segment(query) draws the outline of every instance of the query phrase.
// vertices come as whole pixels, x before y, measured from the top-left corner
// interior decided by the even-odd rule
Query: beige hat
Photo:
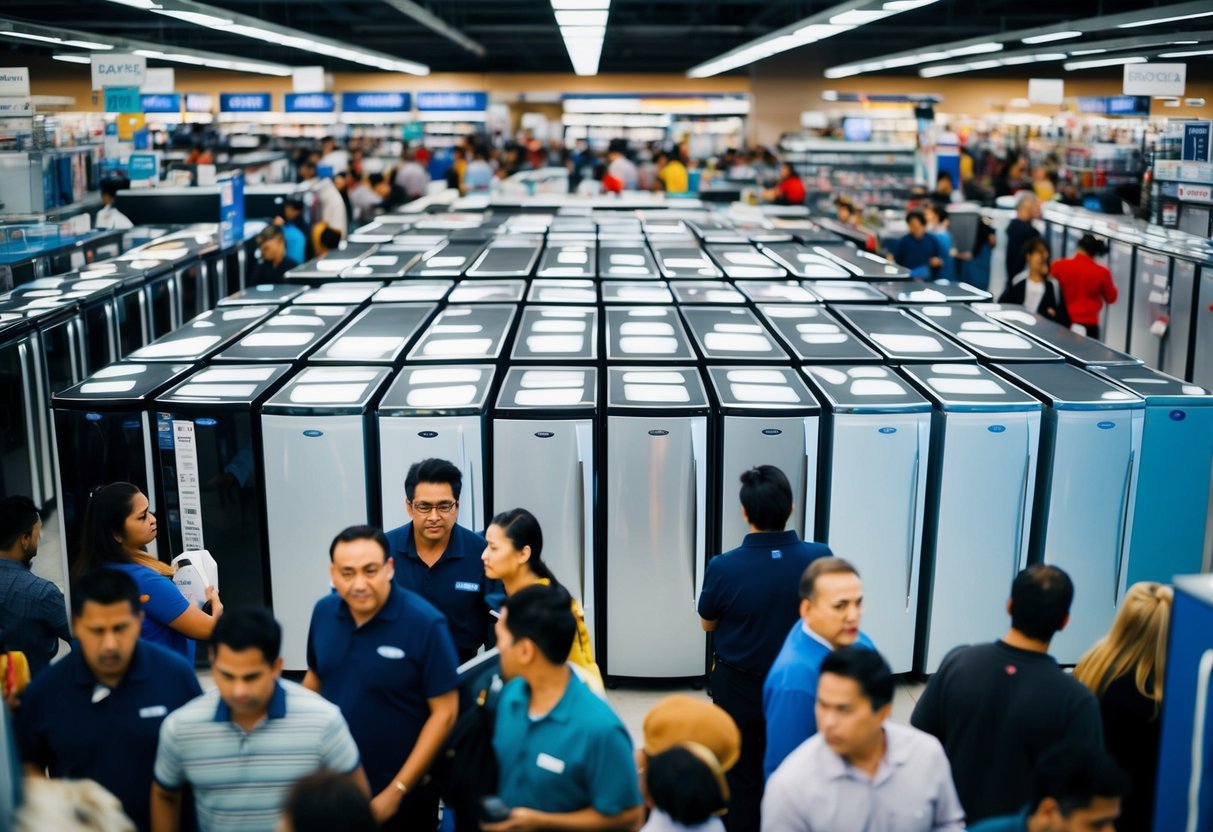
[[[741,740],[740,733],[733,719],[721,708],[709,702],[684,694],[673,694],[663,699],[648,712],[643,723],[644,738],[643,747],[647,755],[654,756],[682,743],[691,742],[704,746],[714,754],[723,771],[729,771],[739,758]]]

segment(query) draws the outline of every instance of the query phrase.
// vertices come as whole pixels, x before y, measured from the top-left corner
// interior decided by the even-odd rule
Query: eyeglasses
[[[415,503],[409,502],[414,512],[423,515],[427,515],[436,510],[441,515],[448,515],[456,509],[458,505],[458,501],[444,501],[437,503],[419,502]]]

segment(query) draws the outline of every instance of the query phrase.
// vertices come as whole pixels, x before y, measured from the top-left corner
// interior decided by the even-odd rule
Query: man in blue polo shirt
[[[793,509],[793,493],[786,475],[776,466],[762,465],[742,473],[740,496],[743,514],[750,529],[741,546],[709,561],[698,606],[703,628],[713,634],[714,659],[710,685],[713,701],[733,717],[742,735],[742,747],[740,761],[726,774],[730,791],[729,832],[758,832],[763,788],[762,769],[766,738],[762,702],[763,681],[799,611],[798,585],[801,574],[814,559],[832,554],[824,544],[802,542],[795,531],[784,531]]]
[[[764,777],[768,780],[785,757],[816,732],[815,705],[821,664],[832,651],[853,644],[870,649],[876,649],[869,637],[860,631],[863,589],[857,570],[845,559],[834,557],[814,559],[800,579],[800,620],[793,625],[766,678],[763,689],[763,701],[766,726],[766,749],[764,761]]]
[[[500,770],[498,796],[512,810],[507,821],[480,826],[486,832],[516,832],[541,829],[632,830],[643,822],[643,803],[638,784],[630,735],[608,704],[588,689],[566,662],[577,630],[568,592],[559,586],[534,585],[511,596],[495,627],[502,675],[509,681],[499,696],[493,742]]]
[[[944,264],[943,257],[945,253],[935,237],[927,233],[926,216],[921,210],[911,210],[906,215],[906,220],[908,233],[899,239],[891,255],[893,260],[911,271],[912,277],[935,278]]]
[[[483,537],[456,523],[463,478],[459,469],[449,461],[431,458],[414,464],[408,470],[405,481],[406,506],[411,522],[386,533],[391,555],[395,562],[396,583],[421,596],[446,616],[460,664],[474,657],[489,635],[492,621],[486,597],[488,588],[481,557],[486,545]]]
[[[20,752],[28,774],[96,781],[117,796],[127,814],[141,831],[150,829],[149,803],[160,725],[167,715],[202,692],[193,669],[182,657],[159,646],[139,639],[142,615],[138,586],[126,573],[103,568],[83,576],[72,591],[72,625],[77,641],[70,655],[41,674],[24,692],[16,726]]]
[[[308,670],[303,684],[340,707],[360,751],[372,792],[372,812],[383,830],[433,831],[438,821],[437,791],[421,782],[454,724],[458,713],[458,679],[455,649],[443,615],[426,600],[394,583],[394,566],[384,534],[371,526],[352,526],[339,533],[330,546],[331,579],[336,591],[315,605],[308,638]]]

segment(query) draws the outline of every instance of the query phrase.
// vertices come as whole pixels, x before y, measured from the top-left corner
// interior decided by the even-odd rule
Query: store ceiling
[[[571,68],[549,0],[417,0],[416,4],[485,49],[483,57],[393,7],[392,0],[209,0],[211,6],[423,64],[435,72],[570,72]],[[612,0],[600,68],[601,73],[683,73],[694,65],[831,7],[836,3],[785,0]],[[818,76],[825,67],[964,39],[995,36],[1000,32],[1050,26],[1077,19],[1143,9],[1160,4],[1089,0],[942,0],[936,4],[906,12],[782,55],[766,67],[782,75]],[[63,26],[93,35],[119,37],[296,66],[322,64],[331,71],[367,71],[365,66],[232,34],[104,0],[4,0],[0,18],[46,26]],[[6,51],[73,52],[36,43],[0,39],[0,65]],[[1150,27],[1151,37],[1193,29],[1193,21]],[[1213,67],[1213,55],[1187,58],[1201,67]],[[1007,67],[994,74],[1032,74],[1029,67]],[[1201,77],[1199,69],[1191,68],[1188,77]],[[1119,75],[1119,66],[1102,72]]]

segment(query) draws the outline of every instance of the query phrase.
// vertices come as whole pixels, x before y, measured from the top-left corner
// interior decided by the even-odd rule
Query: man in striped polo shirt
[[[281,629],[268,610],[247,608],[227,612],[217,624],[212,638],[211,662],[217,689],[198,697],[168,716],[162,725],[154,773],[151,807],[153,832],[178,832],[182,788],[188,782],[194,791],[199,827],[204,832],[273,832],[290,786],[302,777],[322,769],[346,775],[369,797],[369,789],[357,748],[339,709],[319,696],[281,678]]]

